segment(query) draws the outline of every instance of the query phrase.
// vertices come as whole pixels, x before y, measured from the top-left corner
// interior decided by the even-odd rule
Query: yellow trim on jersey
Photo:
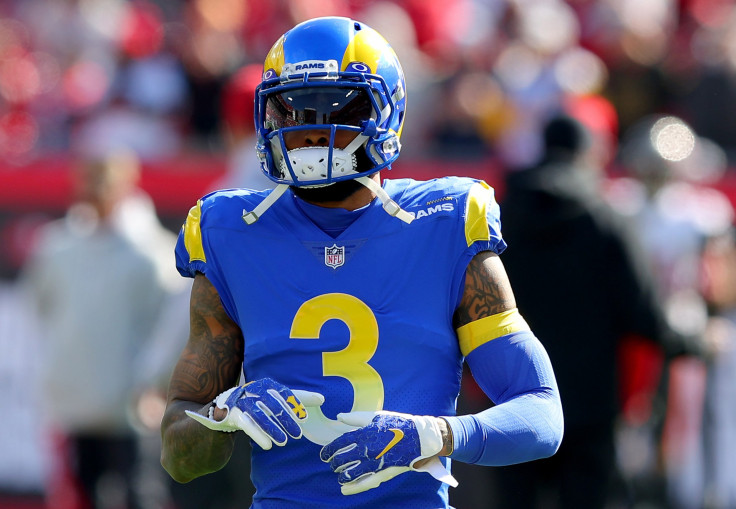
[[[490,239],[490,229],[487,220],[487,208],[490,203],[492,194],[492,190],[487,183],[481,181],[472,185],[468,193],[465,218],[465,233],[467,245],[470,246],[477,241],[486,241]]]
[[[201,199],[197,204],[190,209],[184,227],[184,240],[185,246],[189,255],[189,261],[201,261],[206,262],[206,259],[203,247],[200,225],[201,213]]]
[[[476,348],[492,340],[502,336],[516,332],[530,330],[529,326],[519,312],[517,308],[483,318],[469,323],[457,329],[457,333],[462,354],[466,356]]]
[[[386,40],[377,32],[373,30],[361,30],[356,33],[346,48],[340,67],[343,72],[351,62],[360,62],[366,64],[370,69],[369,73],[376,73],[379,61],[385,51],[393,51]]]
[[[280,76],[284,65],[284,60],[285,60],[283,48],[285,37],[282,35],[271,48],[265,60],[264,67],[264,72],[273,69],[276,73],[276,75]]]

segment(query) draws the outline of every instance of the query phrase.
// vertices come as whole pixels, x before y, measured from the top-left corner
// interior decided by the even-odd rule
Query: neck
[[[361,185],[354,193],[342,200],[330,201],[320,201],[320,202],[304,199],[308,203],[327,208],[340,208],[348,210],[356,210],[365,206],[372,202],[376,195],[369,189]],[[368,177],[380,184],[380,176],[378,172]]]

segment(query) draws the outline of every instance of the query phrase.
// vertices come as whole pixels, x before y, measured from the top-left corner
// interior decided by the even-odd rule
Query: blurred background
[[[0,429],[0,508],[187,507],[194,495],[170,484],[158,465],[158,424],[167,375],[187,336],[187,283],[176,275],[172,256],[174,237],[198,197],[215,188],[271,185],[259,172],[254,152],[252,97],[264,56],[278,37],[299,21],[322,15],[352,16],[381,32],[396,50],[406,73],[408,104],[401,159],[383,177],[427,179],[444,175],[465,175],[488,180],[502,202],[508,177],[536,165],[545,154],[543,131],[549,120],[560,114],[578,121],[590,139],[586,162],[595,176],[597,197],[631,226],[670,326],[698,343],[697,354],[673,361],[661,347],[635,337],[623,337],[619,350],[615,456],[606,507],[736,508],[736,360],[736,249],[732,230],[736,183],[736,4],[729,0],[4,0],[0,1],[0,388],[4,409]],[[51,410],[49,382],[81,376],[120,377],[125,423],[84,430],[81,435],[126,437],[138,452],[127,471],[96,480],[91,492],[74,468],[79,461],[74,420]],[[118,316],[120,302],[110,297],[132,279],[111,255],[122,243],[100,248],[99,225],[144,258],[135,273],[148,269],[156,287],[131,287],[129,297],[159,295],[145,310],[128,310],[140,328],[129,333],[137,338],[112,359],[88,345],[112,341],[103,330],[90,327],[86,316]],[[490,469],[457,467],[462,487],[451,492],[457,508],[494,507],[499,485]],[[244,467],[235,483],[222,476],[209,489],[236,499],[233,507],[247,507],[248,489],[243,489]],[[112,393],[95,395],[96,377],[67,392],[96,407]],[[460,402],[461,408],[481,408],[488,403],[469,379]],[[91,337],[63,354],[53,347],[61,329],[71,338]],[[124,362],[126,369],[91,371],[81,367]],[[86,260],[77,264],[67,250],[75,241]],[[77,301],[69,288],[89,279],[100,283],[79,288]],[[552,493],[536,507],[561,507]],[[82,325],[66,323],[75,312]]]

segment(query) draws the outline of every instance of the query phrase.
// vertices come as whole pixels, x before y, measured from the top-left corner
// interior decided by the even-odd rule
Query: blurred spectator
[[[661,115],[642,119],[625,133],[621,144],[620,163],[633,178],[616,183],[619,189],[609,195],[613,204],[631,219],[646,253],[649,269],[654,276],[658,297],[663,304],[669,324],[678,331],[693,338],[702,345],[709,319],[706,299],[702,293],[701,259],[703,247],[709,238],[727,233],[735,216],[729,200],[718,191],[702,185],[721,172],[726,157],[718,157],[720,148],[697,135],[691,127],[678,117]],[[676,359],[664,367],[663,392],[660,397],[667,401],[661,440],[658,447],[663,469],[667,484],[668,507],[698,509],[704,504],[705,478],[702,439],[702,422],[706,393],[707,365],[700,359]]]
[[[502,206],[504,235],[510,245],[503,259],[513,285],[519,307],[546,347],[557,372],[566,421],[566,435],[558,454],[550,459],[498,469],[499,507],[532,508],[550,507],[595,509],[604,507],[611,498],[615,471],[614,427],[619,413],[617,352],[623,339],[630,334],[638,334],[674,350],[680,340],[667,326],[652,282],[646,275],[646,262],[620,218],[602,200],[599,189],[605,161],[593,159],[591,133],[579,122],[567,116],[553,117],[545,126],[543,136],[544,156],[537,166],[508,175]]]
[[[99,107],[91,109],[75,120],[70,140],[72,148],[86,158],[103,158],[107,154],[124,150],[132,151],[140,158],[147,160],[173,158],[182,151],[186,129],[180,125],[182,115],[189,103],[186,77],[183,65],[166,44],[162,14],[155,5],[146,1],[138,1],[129,3],[123,11],[116,42],[115,52],[110,56],[115,67],[104,102]]]
[[[736,506],[736,401],[733,397],[736,392],[736,232],[732,227],[727,233],[709,240],[704,250],[704,260],[708,283],[705,294],[712,316],[706,331],[706,340],[709,347],[708,370],[703,430],[705,495],[703,505],[709,509],[730,509]]]
[[[110,152],[130,149],[143,159],[157,159],[174,158],[182,149],[180,137],[175,128],[164,118],[124,102],[120,103],[105,109],[97,115],[88,117],[78,128],[72,137],[74,148],[85,158],[99,158]]]
[[[725,165],[725,157],[719,157],[718,148],[697,135],[683,120],[673,116],[658,115],[644,118],[624,133],[618,159],[622,168],[630,178],[617,180],[607,194],[613,206],[632,221],[648,256],[648,263],[657,283],[659,296],[665,301],[674,325],[689,334],[701,334],[705,323],[706,309],[700,290],[699,260],[704,242],[708,237],[721,234],[728,230],[734,217],[732,206],[722,193],[701,184],[711,182],[721,174]]]
[[[225,85],[220,106],[223,120],[221,135],[225,142],[227,161],[226,175],[213,185],[216,189],[235,188],[264,189],[275,186],[265,175],[261,169],[260,163],[254,151],[256,143],[255,127],[253,121],[253,112],[256,86],[260,84],[263,68],[261,64],[250,64],[240,69],[229,78]]]
[[[41,386],[39,382],[41,350],[40,334],[35,316],[22,297],[22,290],[16,281],[0,279],[0,369],[0,392],[3,396],[5,416],[0,422],[0,448],[3,452],[0,458],[0,507],[23,507],[27,509],[41,509],[44,504],[51,461],[51,449],[47,436],[46,423],[38,409],[43,408]]]
[[[24,278],[44,329],[42,380],[43,386],[42,413],[47,414],[51,425],[70,446],[70,467],[89,507],[142,507],[135,484],[138,461],[138,441],[131,424],[132,408],[131,393],[138,376],[138,364],[167,293],[167,274],[159,256],[165,245],[170,254],[173,244],[172,234],[161,229],[145,197],[135,190],[140,168],[136,158],[122,154],[80,164],[75,173],[78,199],[64,218],[45,227],[25,271]],[[54,500],[51,492],[51,506],[62,506],[68,500]]]

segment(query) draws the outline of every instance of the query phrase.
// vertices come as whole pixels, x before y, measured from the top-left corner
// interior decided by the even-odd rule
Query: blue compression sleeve
[[[445,418],[452,429],[454,441],[454,451],[450,458],[463,462],[493,466],[513,464],[551,456],[558,450],[563,434],[563,416],[559,393],[551,364],[544,347],[530,331],[521,331],[502,336],[477,346],[467,355],[466,360],[478,384],[496,405],[477,414]]]

